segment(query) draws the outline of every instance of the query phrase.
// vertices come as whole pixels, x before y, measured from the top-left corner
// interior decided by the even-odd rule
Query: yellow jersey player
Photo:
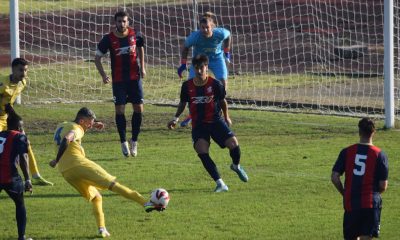
[[[26,79],[28,67],[28,63],[25,59],[21,58],[17,58],[12,61],[12,74],[5,76],[0,76],[0,131],[5,131],[7,128],[7,114],[5,111],[6,106],[11,108],[11,109],[17,97],[24,89],[26,85]],[[35,157],[29,143],[28,153],[29,157],[29,164],[30,172],[32,175],[32,184],[39,185],[47,186],[51,186],[54,184],[42,178],[39,172]]]
[[[86,131],[93,127],[97,129],[104,129],[104,124],[95,120],[95,115],[93,111],[83,106],[78,112],[73,122],[66,122],[59,124],[54,135],[54,140],[58,149],[56,158],[48,164],[52,167],[58,166],[58,169],[66,181],[72,186],[88,201],[92,203],[98,229],[98,233],[100,237],[109,237],[110,235],[106,228],[104,215],[102,207],[102,197],[99,191],[107,189],[116,193],[143,206],[146,212],[150,212],[154,210],[161,211],[165,209],[163,207],[146,201],[142,195],[136,191],[130,189],[116,181],[116,177],[111,175],[100,166],[94,162],[86,158],[84,150],[81,145],[81,141]]]

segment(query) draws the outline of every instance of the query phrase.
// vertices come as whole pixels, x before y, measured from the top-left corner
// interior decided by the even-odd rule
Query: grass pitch
[[[112,235],[111,239],[342,239],[342,200],[330,181],[331,168],[341,149],[358,141],[357,130],[357,118],[265,112],[261,111],[231,110],[231,116],[242,151],[242,163],[250,177],[249,183],[242,183],[229,168],[230,160],[228,151],[212,143],[211,154],[229,188],[229,192],[217,194],[213,193],[214,184],[203,168],[192,147],[189,128],[179,128],[173,131],[166,130],[166,124],[175,113],[175,108],[145,105],[143,128],[139,142],[139,155],[135,158],[124,158],[121,153],[113,118],[113,103],[88,104],[107,125],[105,131],[89,131],[82,142],[88,157],[102,166],[123,184],[137,190],[148,198],[152,189],[159,187],[167,188],[172,198],[166,212],[146,214],[141,206],[108,191],[102,191],[106,225]],[[51,138],[56,124],[65,120],[71,120],[82,105],[75,104],[36,105],[17,106],[16,110],[24,117],[27,132],[37,158],[42,175],[55,183],[55,187],[35,187],[33,196],[25,195],[28,217],[27,236],[37,239],[95,239],[97,230],[91,207],[72,187],[67,184],[57,170],[49,168],[47,164],[56,154]],[[375,144],[385,150],[389,157],[390,171],[388,191],[382,196],[384,201],[381,226],[381,239],[397,239],[400,204],[398,200],[400,182],[397,173],[400,169],[397,159],[400,136],[396,130],[389,131],[379,130],[376,135]],[[3,191],[0,195],[0,239],[16,239],[16,230],[14,205]],[[378,126],[382,128],[383,122],[378,120]]]

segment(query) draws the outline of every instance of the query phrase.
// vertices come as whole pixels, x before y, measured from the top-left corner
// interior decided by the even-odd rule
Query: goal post
[[[10,45],[11,52],[10,50],[11,61],[16,58],[20,57],[20,49],[19,28],[19,0],[10,0],[10,5],[9,3],[10,9],[10,40],[11,46]],[[21,104],[21,96],[19,95],[16,99],[15,103],[17,104]]]
[[[144,80],[145,101],[150,103],[175,104],[179,101],[179,88],[181,81],[175,72],[179,64],[181,46],[188,35],[198,27],[198,19],[202,13],[209,11],[215,13],[217,25],[229,29],[232,34],[232,63],[228,65],[229,71],[227,97],[231,106],[293,112],[314,112],[329,114],[385,117],[387,127],[392,127],[399,112],[399,61],[399,30],[400,0],[372,0],[362,1],[344,0],[326,1],[292,0],[279,1],[251,0],[108,0],[39,1],[19,0],[19,15],[21,55],[31,61],[29,86],[23,94],[24,102],[66,102],[111,101],[111,87],[103,84],[93,62],[96,46],[101,37],[112,30],[114,12],[125,9],[131,17],[133,27],[142,32],[145,38],[145,55],[148,74]],[[104,66],[109,71],[109,63],[105,61]],[[394,13],[391,18],[386,11]],[[391,8],[383,4],[393,4]]]

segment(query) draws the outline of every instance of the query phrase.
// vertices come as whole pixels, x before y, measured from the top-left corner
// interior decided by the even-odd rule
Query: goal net
[[[126,10],[131,17],[131,25],[145,36],[145,50],[147,75],[143,82],[146,102],[173,104],[178,102],[181,81],[175,72],[180,62],[180,50],[186,36],[195,28],[196,20],[203,12],[210,11],[216,15],[217,25],[229,29],[233,38],[232,62],[229,66],[228,96],[231,106],[272,109],[286,111],[313,111],[336,114],[383,114],[384,101],[383,92],[383,58],[384,54],[383,15],[384,8],[383,0],[368,0],[364,1],[346,0],[206,0],[202,1],[184,0],[180,1],[162,0],[91,1],[87,0],[59,1],[42,1],[20,0],[20,39],[21,55],[32,62],[28,89],[22,96],[22,102],[55,102],[108,101],[112,99],[111,86],[103,84],[93,62],[98,41],[114,28],[113,15],[118,10]],[[399,95],[399,32],[400,16],[399,1],[395,0],[395,95],[397,112]],[[108,56],[103,63],[109,74]]]

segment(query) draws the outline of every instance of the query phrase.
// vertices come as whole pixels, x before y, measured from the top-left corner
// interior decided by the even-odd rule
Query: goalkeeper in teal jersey
[[[187,69],[187,58],[190,47],[193,47],[193,56],[196,56],[200,54],[206,54],[209,60],[209,69],[213,74],[215,79],[221,81],[226,90],[227,88],[228,72],[226,62],[230,62],[230,56],[231,36],[230,31],[224,28],[216,27],[213,18],[213,14],[207,11],[200,20],[200,30],[192,32],[186,39],[181,52],[181,65],[177,70],[179,77],[182,78],[183,71]],[[188,79],[191,79],[195,77],[195,69],[191,65]],[[190,123],[191,119],[190,115],[185,120],[180,123],[182,127],[186,126]]]

